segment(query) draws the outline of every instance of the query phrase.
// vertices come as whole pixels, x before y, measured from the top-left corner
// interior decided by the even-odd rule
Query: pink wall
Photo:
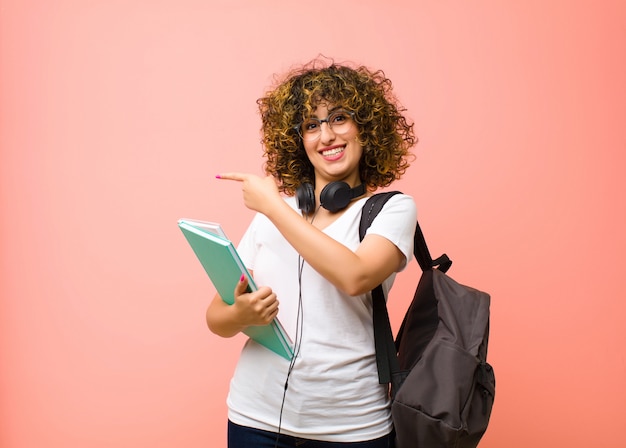
[[[398,188],[415,195],[423,226],[435,254],[446,250],[456,262],[451,272],[456,279],[493,293],[490,359],[496,369],[498,387],[493,419],[481,447],[623,447],[623,404],[626,400],[624,266],[626,215],[623,172],[626,162],[626,4],[622,1],[356,1],[305,3],[281,1],[162,1],[0,0],[0,298],[0,447],[192,447],[225,446],[226,390],[242,339],[222,340],[209,333],[202,319],[213,290],[175,223],[182,216],[220,221],[237,240],[252,215],[242,207],[237,185],[215,182],[214,173],[233,169],[260,173],[261,163],[255,100],[271,82],[272,75],[320,53],[385,69],[414,121],[420,138],[416,162]],[[396,326],[416,281],[404,273],[390,301]]]

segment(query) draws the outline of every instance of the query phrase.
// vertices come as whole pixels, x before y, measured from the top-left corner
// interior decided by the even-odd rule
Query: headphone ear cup
[[[332,213],[337,212],[347,207],[353,197],[352,190],[350,186],[346,182],[336,181],[335,182],[331,182],[324,187],[320,195],[320,199],[321,205]]]
[[[315,193],[312,184],[308,183],[304,183],[297,187],[296,192],[296,199],[298,208],[306,215],[313,213],[315,209]]]

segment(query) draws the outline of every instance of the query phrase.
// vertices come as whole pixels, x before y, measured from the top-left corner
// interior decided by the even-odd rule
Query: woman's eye
[[[347,117],[345,113],[343,112],[335,114],[331,118],[331,122],[334,123],[341,123],[347,120]]]
[[[303,124],[303,129],[308,132],[310,131],[314,131],[318,128],[319,124],[315,121],[308,121]]]

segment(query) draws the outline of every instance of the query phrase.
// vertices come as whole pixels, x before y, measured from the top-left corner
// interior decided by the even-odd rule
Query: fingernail
[[[218,179],[221,179],[221,176],[219,175],[214,176]]]
[[[243,282],[245,280],[245,276],[243,273],[240,278],[240,282]]]

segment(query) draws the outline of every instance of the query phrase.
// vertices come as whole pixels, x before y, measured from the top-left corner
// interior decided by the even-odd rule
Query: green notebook
[[[180,219],[177,223],[224,302],[234,304],[234,289],[242,274],[248,277],[249,291],[255,291],[257,288],[253,279],[249,272],[243,264],[233,244],[226,236],[219,224],[187,219]],[[252,339],[286,359],[291,360],[293,353],[293,344],[277,318],[271,324],[264,326],[252,326],[245,329],[244,333]]]

